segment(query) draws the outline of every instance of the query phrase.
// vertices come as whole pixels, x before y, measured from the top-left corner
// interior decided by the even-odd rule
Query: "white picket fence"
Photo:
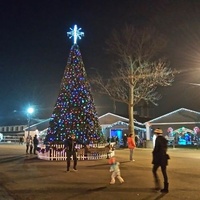
[[[77,156],[78,160],[88,160],[107,159],[115,155],[114,147],[115,143],[112,143],[108,144],[96,144],[88,145],[91,147],[87,149],[80,145],[77,146]],[[39,159],[55,161],[54,160],[60,161],[58,160],[65,160],[67,159],[67,155],[65,150],[62,149],[64,149],[64,145],[62,144],[54,144],[49,147],[44,145],[40,145],[40,150],[38,153],[38,157]]]

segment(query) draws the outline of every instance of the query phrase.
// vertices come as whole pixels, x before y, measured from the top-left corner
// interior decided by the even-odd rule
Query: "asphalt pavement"
[[[162,194],[153,190],[154,184],[151,170],[152,166],[151,161],[152,157],[151,153],[153,149],[141,148],[137,148],[134,152],[134,162],[129,162],[129,153],[128,149],[120,149],[115,152],[117,160],[120,162],[121,174],[125,181],[122,185],[117,180],[114,185],[109,185],[110,179],[109,165],[107,159],[84,161],[78,161],[78,172],[71,171],[66,173],[66,161],[52,161],[40,160],[34,155],[25,155],[25,145],[11,144],[0,144],[0,200],[74,200],[83,200],[87,199],[96,200],[156,200],[160,199],[167,200],[188,200],[186,199],[196,200],[200,200],[200,150],[193,149],[169,149],[168,152],[171,158],[169,161],[168,171],[169,181],[169,193]],[[163,179],[159,168],[159,175],[162,182]]]

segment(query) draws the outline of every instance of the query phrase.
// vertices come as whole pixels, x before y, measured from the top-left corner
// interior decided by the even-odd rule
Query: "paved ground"
[[[200,200],[200,150],[169,149],[169,153],[171,158],[168,168],[169,181],[170,185],[170,192],[166,195],[152,190],[153,184],[153,179],[151,171],[151,149],[136,149],[134,153],[136,162],[129,162],[128,157],[129,153],[127,149],[120,150],[116,150],[116,156],[121,165],[121,170],[122,176],[125,180],[125,183],[121,184],[118,182],[114,185],[109,185],[110,177],[109,166],[107,160],[87,161],[78,161],[78,172],[73,172],[65,173],[65,169],[66,165],[65,161],[49,161],[39,160],[35,155],[25,155],[25,146],[15,145],[6,145],[0,144],[0,200],[50,200],[54,199],[65,200],[83,200],[87,199],[104,200],[156,200],[160,199],[167,200],[185,200],[189,199],[196,200]]]

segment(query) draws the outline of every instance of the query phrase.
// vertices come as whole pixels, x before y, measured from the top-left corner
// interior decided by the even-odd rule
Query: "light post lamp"
[[[34,110],[32,107],[30,107],[27,109],[27,113],[28,127],[28,138],[30,135],[30,127],[31,115],[33,114]]]

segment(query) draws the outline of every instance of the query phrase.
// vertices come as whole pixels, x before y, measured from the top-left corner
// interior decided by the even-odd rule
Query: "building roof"
[[[128,125],[129,119],[109,112],[110,113],[107,113],[99,117],[99,122],[101,126],[106,127],[113,126],[119,124],[124,124]],[[134,120],[135,129],[139,129],[143,130],[145,125],[144,124],[140,122],[135,119]]]
[[[99,122],[101,125],[112,124],[118,121],[127,122],[129,121],[129,119],[115,114],[109,112],[105,114],[100,116],[99,118]]]
[[[114,122],[113,124],[106,125],[105,128],[119,128],[126,127],[127,128],[129,124],[127,123],[129,122],[116,121],[118,122]],[[145,131],[146,129],[144,125],[142,126],[135,125],[134,128],[136,130],[140,130]]]
[[[147,121],[151,124],[163,124],[161,123],[168,124],[176,124],[180,123],[184,124],[185,123],[189,124],[196,123],[200,123],[200,112],[199,112],[184,108],[181,108],[174,111],[161,116],[153,119],[149,121]]]
[[[195,128],[193,127],[199,127],[200,125],[200,112],[184,108],[181,108],[161,116],[151,120],[147,122],[145,122],[145,124],[149,124],[152,128],[157,128],[157,127],[161,128],[166,132],[170,126],[174,131],[175,129],[184,128],[192,130]]]
[[[176,129],[181,127],[182,125],[183,127],[192,129],[196,126],[199,127],[200,125],[200,112],[184,108],[181,108],[176,110],[156,118],[143,122],[140,117],[134,116],[134,124],[140,128],[143,128],[145,124],[149,123],[153,128],[157,127],[162,126],[163,129],[167,129],[169,127],[173,127],[173,129]],[[105,114],[100,116],[99,117],[99,121],[100,125],[107,126],[111,125],[112,126],[116,123],[128,123],[129,119],[125,117],[112,113],[109,112]],[[30,126],[33,129],[43,130],[48,127],[50,118],[39,121]],[[11,123],[10,123],[9,122],[10,126],[15,125]],[[148,118],[142,118],[144,119],[142,120],[146,119]]]
[[[31,131],[32,130],[36,130],[36,129],[40,131],[41,131],[47,128],[48,126],[49,128],[49,124],[50,118],[45,119],[41,120],[40,121],[31,125],[30,126]],[[25,129],[25,130],[29,128],[28,127],[26,128]]]

